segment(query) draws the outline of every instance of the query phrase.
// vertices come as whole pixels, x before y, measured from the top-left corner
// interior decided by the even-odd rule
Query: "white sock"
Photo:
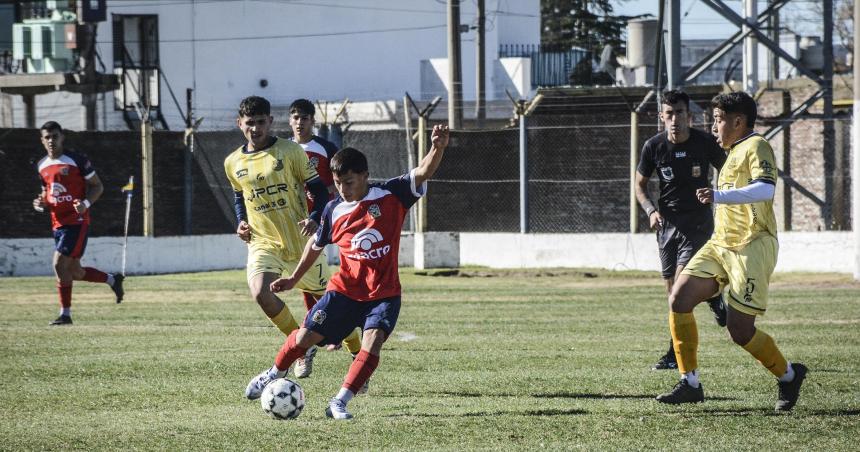
[[[792,382],[795,377],[795,372],[790,361],[787,364],[787,369],[784,375],[780,377],[779,378],[778,380],[783,383]]]
[[[286,375],[289,369],[281,370],[274,365],[273,365],[271,369],[269,371],[269,376],[272,378],[284,378]]]
[[[70,316],[70,307],[61,307],[60,314],[60,315],[65,316]]]
[[[113,286],[115,282],[114,274],[110,273],[107,274],[106,284],[110,285],[108,286]]]
[[[694,370],[683,374],[681,378],[686,380],[690,386],[694,388],[698,388],[700,386],[698,370]]]
[[[342,387],[336,396],[336,398],[340,400],[346,405],[354,397],[354,393],[348,389],[343,387]]]

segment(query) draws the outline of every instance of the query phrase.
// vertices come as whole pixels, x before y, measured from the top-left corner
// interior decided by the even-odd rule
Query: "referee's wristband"
[[[82,203],[88,210],[91,206],[91,202],[88,199],[84,199]]]
[[[653,208],[649,208],[651,209],[646,210],[647,217],[650,218],[651,215],[657,212],[657,210]]]

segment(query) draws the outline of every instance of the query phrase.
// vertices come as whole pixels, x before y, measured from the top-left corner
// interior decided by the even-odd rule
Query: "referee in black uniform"
[[[637,200],[648,215],[650,228],[656,230],[663,277],[667,293],[671,293],[673,283],[688,262],[713,234],[714,222],[711,206],[697,202],[696,189],[709,187],[709,166],[713,166],[718,172],[726,160],[726,154],[710,133],[690,128],[689,96],[681,90],[670,90],[663,93],[660,117],[665,129],[644,143],[637,171],[635,188]],[[668,352],[653,366],[653,370],[676,369],[677,365],[673,345],[670,337]],[[708,301],[718,324],[723,327],[726,323],[726,310],[720,295]],[[652,203],[647,194],[648,181],[656,169],[660,182],[660,193],[657,207]]]

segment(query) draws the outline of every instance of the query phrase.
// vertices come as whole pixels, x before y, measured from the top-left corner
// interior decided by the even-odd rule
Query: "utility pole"
[[[754,34],[751,33],[744,38],[743,49],[743,88],[749,95],[755,95],[758,88],[758,57],[757,52],[758,42]],[[757,0],[744,0],[744,14],[745,24],[742,29],[746,33],[750,28],[755,28],[755,24],[757,19]]]
[[[476,95],[476,115],[477,125],[479,129],[484,127],[486,116],[485,81],[485,0],[477,0],[477,23],[476,46],[476,80],[477,84]]]
[[[448,103],[448,109],[449,127],[453,130],[462,128],[462,82],[461,59],[460,32],[460,0],[448,0]]]
[[[94,83],[96,78],[95,55],[95,24],[91,23],[79,23],[77,26],[77,39],[80,52],[80,64],[82,68],[82,83]],[[97,95],[94,90],[87,90],[81,94],[81,102],[83,107],[82,114],[82,124],[86,130],[96,130],[97,114],[96,116]]]
[[[419,109],[407,92],[406,97],[418,114],[417,141],[417,165],[425,158],[427,148],[427,124],[430,116],[441,100],[441,97],[436,97],[423,109]],[[420,233],[426,232],[427,214],[427,207],[426,196],[422,196],[418,201],[416,207],[416,212],[415,232]]]
[[[680,0],[668,0],[668,7],[666,12],[668,13],[668,35],[666,41],[667,79],[667,88],[671,90],[680,88],[682,82],[681,61],[681,26],[680,22],[681,10]]]
[[[767,86],[770,90],[773,86],[773,81],[779,79],[779,57],[775,52],[769,51],[768,54],[768,84]],[[770,29],[770,37],[772,41],[778,44],[780,43],[780,24],[779,11],[775,11],[769,18],[768,21]],[[769,2],[771,5],[778,0],[770,0]]]

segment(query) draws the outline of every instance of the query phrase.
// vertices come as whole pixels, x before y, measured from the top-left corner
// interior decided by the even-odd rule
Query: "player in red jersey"
[[[331,167],[340,197],[328,203],[323,214],[321,225],[316,234],[306,245],[300,262],[291,276],[274,281],[271,285],[272,292],[287,290],[293,287],[327,244],[336,243],[340,252],[340,268],[328,284],[326,293],[307,315],[301,328],[292,332],[277,355],[273,367],[263,372],[249,383],[248,393],[261,393],[267,384],[277,378],[282,378],[294,361],[303,356],[308,348],[317,344],[338,343],[357,326],[364,330],[360,354],[353,362],[338,393],[329,403],[326,416],[336,419],[351,419],[351,415],[345,407],[376,369],[383,344],[395,327],[401,305],[401,289],[398,272],[398,253],[401,229],[407,211],[426,191],[426,182],[438,168],[448,143],[449,131],[447,127],[436,125],[431,135],[432,147],[419,166],[408,173],[380,184],[369,184],[367,160],[362,153],[352,148],[343,149],[332,158]]]
[[[300,145],[305,152],[310,162],[316,169],[321,182],[326,186],[329,196],[325,203],[335,198],[336,191],[329,163],[338,150],[335,144],[312,133],[315,120],[315,108],[312,102],[302,98],[292,102],[289,108],[289,121],[293,134],[291,140]],[[295,377],[304,378],[310,375],[317,349],[315,345],[307,350],[306,356],[296,361],[294,369]],[[357,331],[345,339],[343,343],[354,359],[360,351],[361,345],[360,337]],[[308,292],[302,292],[304,305],[307,311],[311,310],[321,296]],[[306,194],[309,214],[314,208],[314,200],[310,191],[306,189]],[[340,348],[340,344],[331,344],[326,348],[333,350]]]
[[[91,267],[81,267],[80,260],[86,247],[90,220],[89,209],[103,194],[103,186],[91,163],[85,155],[65,150],[63,129],[57,122],[49,121],[40,128],[41,142],[48,154],[38,162],[38,171],[42,184],[42,192],[33,202],[34,209],[42,213],[48,207],[50,213],[55,244],[53,263],[61,307],[60,315],[50,325],[71,325],[72,321],[70,313],[73,281],[78,280],[108,284],[116,295],[116,302],[121,303],[123,296],[123,276],[118,274],[108,274]]]

